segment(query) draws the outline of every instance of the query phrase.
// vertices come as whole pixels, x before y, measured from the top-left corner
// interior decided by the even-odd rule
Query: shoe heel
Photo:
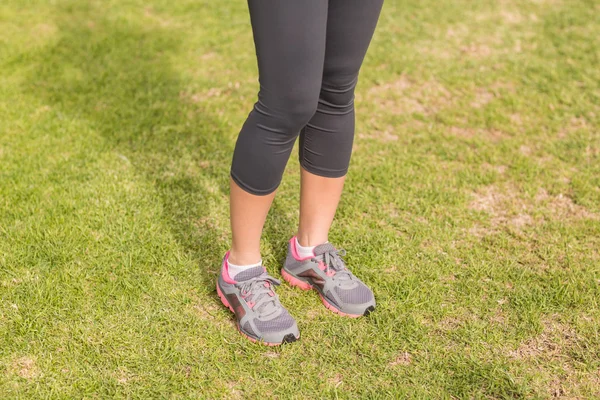
[[[218,282],[216,286],[218,297],[219,295],[220,300],[224,306],[228,308],[231,312],[234,312],[233,308],[232,308],[224,295],[221,290],[218,284]]]
[[[302,281],[288,273],[285,269],[281,269],[281,273],[285,281],[286,281],[292,286],[297,287],[303,290],[310,290],[313,288],[312,287],[309,283]]]

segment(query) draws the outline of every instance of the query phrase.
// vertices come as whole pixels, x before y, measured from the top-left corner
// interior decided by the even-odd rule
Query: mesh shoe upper
[[[314,257],[300,258],[295,249],[295,238],[291,239],[288,246],[288,253],[284,267],[284,271],[302,282],[306,282],[320,293],[330,304],[343,313],[354,315],[362,315],[368,311],[373,310],[375,306],[375,301],[372,291],[347,268],[342,257],[346,254],[344,250],[337,250],[331,243],[325,243],[315,247],[314,252]]]
[[[226,265],[226,254],[217,283],[221,299],[236,315],[239,329],[250,338],[256,340],[262,340],[269,344],[276,344],[297,339],[300,335],[295,320],[281,304],[278,297],[274,291],[274,286],[278,286],[280,282],[267,274],[266,270],[262,267],[254,267],[239,273],[235,276],[235,281],[229,277]]]

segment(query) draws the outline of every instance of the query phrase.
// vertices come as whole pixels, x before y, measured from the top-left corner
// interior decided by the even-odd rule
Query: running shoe
[[[342,258],[346,254],[344,250],[338,250],[330,243],[321,244],[315,247],[313,256],[302,258],[298,255],[295,237],[288,242],[288,251],[284,266],[281,272],[284,279],[293,286],[306,290],[315,289],[318,293],[324,305],[332,311],[344,316],[353,317],[365,316],[374,311],[376,305],[373,292],[347,268]]]
[[[236,275],[236,281],[230,278],[227,267],[228,251],[223,259],[221,269],[216,286],[219,297],[223,304],[231,310],[236,316],[238,330],[251,341],[273,346],[296,341],[300,336],[296,321],[281,304],[277,295],[274,291],[274,286],[280,285],[280,281],[268,275],[264,267],[260,266],[251,268]]]

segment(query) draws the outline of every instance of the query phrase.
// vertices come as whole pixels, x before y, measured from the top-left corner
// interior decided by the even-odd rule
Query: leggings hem
[[[231,171],[230,176],[235,183],[243,190],[250,194],[258,196],[265,196],[271,194],[279,187],[279,183],[274,187],[270,189],[262,190],[253,188],[244,183]]]
[[[302,160],[300,160],[300,164],[302,168],[310,173],[321,177],[330,178],[339,178],[347,175],[348,168],[341,171],[326,171],[310,166]]]

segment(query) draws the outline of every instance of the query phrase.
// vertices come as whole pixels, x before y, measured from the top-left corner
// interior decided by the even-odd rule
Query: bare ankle
[[[298,231],[298,234],[296,235],[298,242],[301,246],[309,247],[318,245],[324,243],[328,241],[328,236],[321,234],[305,233]]]
[[[228,260],[231,264],[240,265],[249,265],[258,263],[261,261],[261,257],[260,252],[254,251],[248,252],[244,252],[236,251],[235,249],[231,249],[229,255]]]

